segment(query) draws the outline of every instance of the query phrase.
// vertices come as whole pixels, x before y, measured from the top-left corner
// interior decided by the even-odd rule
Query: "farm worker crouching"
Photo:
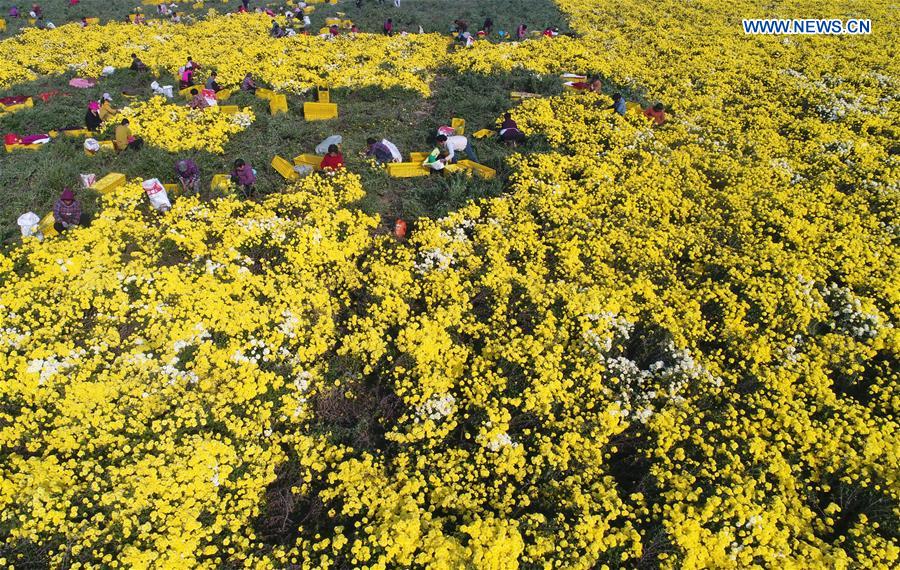
[[[138,58],[136,54],[131,54],[132,61],[131,64],[130,69],[136,71],[145,71],[149,68]]]
[[[81,205],[79,201],[75,200],[75,196],[71,189],[65,188],[55,205],[53,210],[54,218],[54,227],[56,231],[61,232],[82,225],[86,225],[86,219],[82,211]]]
[[[323,158],[320,164],[320,168],[323,169],[336,170],[344,167],[343,156],[338,146],[333,144],[328,147],[328,153]]]
[[[654,123],[654,125],[658,126],[664,124],[667,120],[664,107],[662,103],[657,103],[653,106],[648,108],[643,112],[645,116],[652,119]]]
[[[217,83],[217,74],[214,70],[210,75],[205,84],[206,89],[209,89],[218,92],[223,88]]]
[[[507,144],[515,147],[519,143],[524,142],[525,136],[523,132],[518,128],[516,121],[511,118],[511,114],[507,112],[504,115],[504,120],[499,131],[499,136],[501,141]]]
[[[378,142],[373,138],[367,138],[367,149],[364,154],[365,157],[374,158],[377,163],[381,164],[393,162],[402,162],[402,158],[396,146],[385,138]]]
[[[200,175],[199,168],[193,160],[189,159],[184,159],[177,162],[175,168],[179,181],[185,193],[194,192],[199,192],[200,188]]]
[[[276,20],[272,20],[272,27],[269,32],[269,35],[274,38],[278,38],[283,37],[284,33]]]
[[[231,173],[231,181],[237,185],[245,197],[252,197],[254,190],[254,185],[256,181],[256,176],[252,166],[241,159],[237,159],[234,164],[234,167]]]
[[[528,28],[526,24],[521,24],[517,27],[516,36],[517,40],[521,41],[525,39],[527,34],[527,28]]]
[[[191,109],[204,109],[210,106],[205,97],[195,88],[191,90],[192,98],[188,105]]]
[[[613,104],[606,110],[612,110],[616,113],[622,116],[625,116],[627,108],[625,98],[620,94],[616,92],[613,96]]]
[[[88,109],[85,118],[85,124],[87,129],[93,132],[97,131],[100,127],[102,123],[102,120],[99,113],[100,107],[99,103],[95,101],[91,101],[88,105]]]
[[[102,97],[102,103],[99,110],[99,116],[102,121],[106,121],[110,119],[118,113],[118,110],[112,106],[112,99],[109,93],[104,93]]]
[[[446,150],[448,155],[447,162],[452,163],[456,163],[459,159],[457,152],[461,151],[465,153],[468,158],[474,162],[478,162],[478,158],[469,142],[467,137],[460,135],[447,136],[445,135],[439,135],[437,138],[438,146],[442,149]]]
[[[120,124],[115,128],[114,146],[117,151],[123,151],[126,149],[138,150],[142,147],[143,143],[142,139],[133,136],[129,126],[130,123],[128,119],[123,119]]]
[[[240,88],[243,91],[247,91],[251,93],[255,93],[257,86],[253,80],[251,73],[247,73],[242,81]]]
[[[193,76],[194,72],[193,69],[189,67],[185,67],[181,72],[180,81],[180,89],[184,89],[193,85]]]

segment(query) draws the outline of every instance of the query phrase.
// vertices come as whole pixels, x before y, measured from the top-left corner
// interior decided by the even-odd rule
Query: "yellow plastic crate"
[[[410,162],[416,163],[420,164],[426,160],[431,153],[429,152],[410,152]]]
[[[288,112],[288,107],[287,103],[286,96],[282,94],[278,94],[269,100],[269,105],[271,114],[274,115],[280,113],[284,113]]]
[[[257,88],[255,92],[256,96],[260,98],[265,100],[269,100],[277,94],[273,91],[266,88]]]
[[[195,86],[190,86],[180,90],[179,95],[187,99],[192,98],[191,90],[197,89],[198,93],[202,90],[200,86],[194,85]]]
[[[180,184],[163,184],[164,187],[168,195],[169,194],[173,194],[178,192],[182,189]]]
[[[303,165],[311,167],[315,170],[320,169],[320,165],[323,157],[310,153],[305,153],[294,157],[293,161],[294,165],[300,166]]]
[[[310,15],[315,11],[315,7],[313,6],[308,6],[304,8],[303,11],[305,15]]]
[[[429,169],[416,162],[409,162],[407,163],[388,163],[386,166],[389,176],[399,178],[417,177],[429,175]]]
[[[342,22],[343,21],[339,18],[329,17],[325,19],[325,24],[328,28],[329,27],[333,25],[337,25],[340,26]]]
[[[216,93],[216,99],[219,101],[224,101],[228,99],[231,95],[233,91],[226,89],[222,89]]]
[[[626,112],[629,113],[640,116],[643,115],[643,109],[639,103],[633,102],[626,102]]]
[[[142,4],[150,6],[157,5],[161,4],[168,1],[169,0],[142,0]]]
[[[496,174],[496,170],[486,166],[482,165],[470,160],[464,159],[457,162],[458,165],[472,171],[483,178],[489,180],[495,178]]]
[[[55,221],[53,212],[51,211],[42,218],[38,225],[38,227],[42,234],[46,237],[51,237],[57,235],[58,233],[54,227],[54,223]]]
[[[240,109],[238,105],[221,105],[219,106],[213,107],[218,109],[220,113],[231,115],[238,113]]]
[[[65,136],[74,138],[81,137],[88,137],[92,135],[92,131],[85,129],[72,129],[68,130],[64,130],[60,133]]]
[[[341,22],[341,26],[344,28],[349,29],[353,26],[353,23],[351,19],[343,19]]]
[[[0,103],[0,108],[6,112],[10,113],[21,110],[27,108],[32,108],[34,105],[33,100],[30,96],[22,103],[5,106]]]
[[[101,22],[99,17],[88,17],[90,18],[85,18],[85,21],[90,25],[97,25]]]
[[[7,154],[16,150],[36,150],[42,147],[42,144],[4,144]]]
[[[322,120],[326,120],[338,117],[338,108],[336,104],[330,103],[320,103],[306,102],[304,105],[304,116],[307,121]]]
[[[212,179],[210,186],[211,190],[224,189],[228,189],[231,184],[231,178],[229,174],[215,174]]]
[[[7,25],[5,19],[0,19],[0,31],[5,31],[7,27]]]
[[[317,94],[317,98],[319,103],[330,103],[330,93],[329,89],[323,89],[319,88]]]
[[[482,129],[473,133],[474,138],[482,139],[491,136],[495,131],[488,129]]]
[[[330,33],[330,29],[327,27],[323,27],[319,29],[318,35],[326,35]]]
[[[465,127],[466,123],[465,119],[457,118],[451,118],[451,126],[455,131],[457,135],[463,135],[465,131]]]
[[[297,180],[299,177],[298,173],[294,170],[293,165],[285,159],[277,155],[271,160],[271,165],[285,180],[292,181]]]
[[[124,185],[126,181],[125,175],[121,173],[110,173],[98,180],[90,188],[102,194],[108,194],[112,192],[116,189]]]
[[[519,101],[524,99],[533,98],[538,98],[542,97],[538,94],[526,92],[514,91],[509,93],[512,100]]]

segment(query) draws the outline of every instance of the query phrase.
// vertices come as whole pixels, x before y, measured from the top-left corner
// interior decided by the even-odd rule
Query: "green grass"
[[[281,191],[286,184],[269,163],[276,154],[288,159],[313,149],[325,136],[342,134],[347,168],[361,175],[367,194],[356,206],[368,213],[381,213],[385,230],[398,216],[410,221],[420,217],[441,217],[472,199],[501,194],[508,174],[504,160],[511,150],[491,139],[473,141],[481,162],[498,170],[499,176],[491,181],[461,176],[394,179],[371,168],[359,155],[368,136],[389,138],[407,157],[409,152],[431,150],[436,128],[457,116],[467,120],[467,133],[494,126],[494,121],[513,105],[508,91],[519,90],[550,94],[559,93],[561,85],[556,77],[537,77],[527,71],[489,77],[441,71],[433,86],[433,95],[426,99],[417,93],[397,88],[387,91],[375,88],[332,89],[332,100],[339,104],[340,117],[332,121],[306,122],[302,114],[303,97],[288,95],[289,113],[271,117],[266,101],[238,91],[227,103],[253,107],[257,119],[250,128],[229,140],[223,155],[200,152],[171,153],[148,144],[139,152],[85,156],[82,139],[58,138],[37,151],[21,151],[0,155],[0,183],[5,195],[0,208],[0,241],[11,242],[18,236],[17,216],[29,210],[42,215],[49,211],[64,186],[80,187],[80,173],[122,172],[129,177],[155,178],[174,183],[174,164],[179,158],[192,157],[200,167],[205,197],[213,174],[228,172],[236,157],[249,161],[257,170],[259,194]],[[0,119],[0,133],[31,134],[82,124],[87,102],[109,91],[119,108],[129,101],[119,94],[124,90],[135,93],[140,101],[149,97],[151,77],[122,69],[92,89],[76,89],[67,85],[71,75],[46,77],[0,92],[0,96],[30,94],[59,89],[62,95]],[[432,0],[406,1],[401,9],[437,21]],[[97,208],[96,197],[89,191],[79,191],[89,214]],[[371,0],[363,7],[375,13],[394,9],[392,5],[379,6]],[[547,149],[537,139],[517,152]],[[487,1],[486,5],[506,6],[526,3],[507,0]],[[473,9],[479,3],[462,1],[458,7]],[[423,12],[412,11],[411,6],[429,7]],[[335,11],[342,5],[327,7]]]

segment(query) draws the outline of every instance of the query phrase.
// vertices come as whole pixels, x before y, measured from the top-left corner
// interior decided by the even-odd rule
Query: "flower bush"
[[[107,199],[99,220],[42,244],[30,240],[0,256],[0,525],[5,563],[126,567],[544,567],[896,567],[898,560],[898,367],[897,128],[900,111],[887,35],[864,38],[744,38],[737,18],[755,14],[752,2],[638,4],[559,0],[582,37],[478,48],[451,57],[455,66],[491,73],[512,65],[543,72],[578,63],[633,99],[671,101],[670,121],[655,129],[640,114],[613,115],[607,94],[571,94],[522,102],[511,113],[541,151],[511,156],[507,194],[468,205],[440,220],[418,220],[406,243],[376,233],[377,220],[350,206],[365,193],[356,174],[309,177],[257,203],[181,196],[163,218],[150,211],[135,180]],[[399,66],[421,65],[413,47]],[[227,28],[228,18],[197,24]],[[379,70],[367,82],[391,81]]]
[[[182,105],[169,104],[164,97],[156,96],[145,102],[140,102],[132,104],[122,110],[121,117],[129,119],[132,132],[137,136],[145,138],[147,142],[171,152],[177,152],[187,150],[206,150],[210,152],[220,154],[224,153],[224,146],[233,135],[243,131],[251,125],[255,117],[251,108],[247,107],[232,115],[219,112],[219,107],[211,107],[204,109],[191,109]]]

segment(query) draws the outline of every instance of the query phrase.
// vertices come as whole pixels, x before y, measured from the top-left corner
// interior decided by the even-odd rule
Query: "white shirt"
[[[446,148],[448,153],[447,162],[452,162],[456,151],[463,151],[468,145],[468,141],[465,136],[457,135],[447,137]]]

